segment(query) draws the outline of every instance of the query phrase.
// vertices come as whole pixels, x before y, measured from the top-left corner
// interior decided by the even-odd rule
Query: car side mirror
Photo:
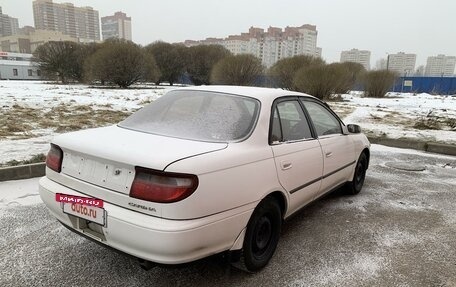
[[[348,124],[347,127],[349,133],[353,133],[358,134],[356,133],[361,133],[361,127],[359,125],[353,124]]]

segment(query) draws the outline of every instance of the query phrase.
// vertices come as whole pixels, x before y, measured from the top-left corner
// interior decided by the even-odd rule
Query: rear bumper
[[[107,213],[106,226],[99,229],[99,235],[84,227],[83,220],[68,214],[63,213],[60,203],[55,200],[55,193],[62,193],[81,196],[85,195],[55,182],[43,176],[40,181],[39,191],[41,198],[48,208],[51,214],[64,224],[75,231],[90,237],[105,245],[139,258],[150,261],[165,264],[177,264],[189,262],[227,250],[231,249],[236,241],[243,240],[243,231],[254,209],[247,210],[243,209],[233,215],[233,209],[224,218],[223,213],[212,216],[189,220],[172,220],[155,217],[130,210],[105,202],[104,207]]]

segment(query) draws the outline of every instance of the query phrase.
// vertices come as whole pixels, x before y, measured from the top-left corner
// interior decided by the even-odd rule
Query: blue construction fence
[[[456,95],[456,77],[400,77],[395,83],[394,87],[390,90],[393,92],[416,93],[424,93],[444,95]]]

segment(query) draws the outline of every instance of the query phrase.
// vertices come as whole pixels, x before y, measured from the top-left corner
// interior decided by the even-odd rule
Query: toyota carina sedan
[[[138,258],[144,263],[179,264],[220,253],[239,254],[243,268],[253,272],[267,265],[273,255],[279,240],[282,222],[303,207],[334,189],[344,186],[349,193],[355,194],[361,191],[369,163],[369,142],[357,125],[345,125],[325,103],[307,94],[278,89],[226,86],[204,86],[175,89],[136,112],[117,125],[74,132],[57,136],[52,142],[46,161],[46,176],[40,180],[40,196],[54,217],[65,226],[79,234]]]

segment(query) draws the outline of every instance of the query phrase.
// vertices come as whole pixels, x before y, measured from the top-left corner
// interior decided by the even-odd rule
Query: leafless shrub
[[[381,98],[385,96],[388,91],[394,84],[397,77],[397,74],[391,71],[387,70],[377,70],[373,71],[366,72],[363,78],[364,90],[364,96],[366,97]]]
[[[211,83],[216,84],[235,85],[239,85],[244,86],[253,85],[257,77],[261,75],[263,71],[263,67],[260,60],[256,57],[252,55],[248,54],[240,54],[226,57],[219,61],[214,67],[211,74]]]

